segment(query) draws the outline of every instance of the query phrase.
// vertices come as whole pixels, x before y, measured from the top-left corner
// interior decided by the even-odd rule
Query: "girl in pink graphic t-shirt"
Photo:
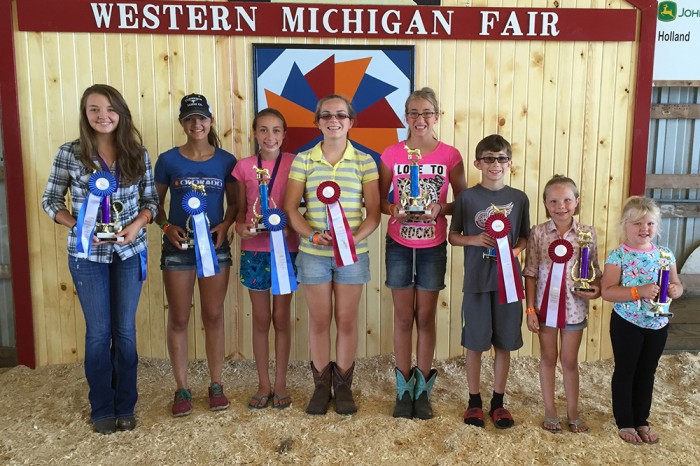
[[[275,408],[283,409],[291,406],[291,401],[286,386],[286,380],[291,340],[290,312],[292,293],[270,296],[271,278],[270,233],[265,231],[251,232],[255,224],[254,217],[261,213],[259,187],[256,169],[267,169],[270,176],[268,186],[270,208],[281,208],[291,166],[295,155],[281,151],[286,131],[286,121],[278,110],[268,108],[260,111],[253,120],[253,128],[259,153],[243,159],[234,167],[233,176],[239,181],[238,202],[240,207],[236,223],[236,231],[241,237],[240,275],[242,284],[248,289],[253,311],[253,348],[259,379],[258,392],[251,397],[248,405],[250,409],[263,409],[271,403]],[[274,326],[276,370],[274,388],[269,375],[269,358],[268,335],[271,322]],[[286,229],[286,240],[293,264],[298,249],[299,237],[292,229]]]
[[[380,168],[380,186],[382,212],[389,215],[386,243],[386,266],[388,271],[386,284],[392,291],[394,307],[394,348],[396,360],[397,395],[393,416],[398,417],[428,419],[433,417],[429,398],[437,372],[432,367],[436,338],[435,320],[439,291],[444,288],[444,278],[446,270],[446,238],[447,222],[445,216],[451,213],[453,204],[447,197],[450,185],[455,196],[467,187],[461,154],[457,149],[438,140],[433,133],[433,127],[438,121],[441,112],[433,89],[424,88],[412,93],[406,101],[405,109],[409,135],[407,139],[389,147],[382,153]],[[421,158],[418,164],[419,193],[425,200],[425,213],[408,215],[403,211],[411,192],[411,163],[408,151],[420,151]],[[414,322],[417,329],[417,368],[411,368],[412,350],[412,337]]]

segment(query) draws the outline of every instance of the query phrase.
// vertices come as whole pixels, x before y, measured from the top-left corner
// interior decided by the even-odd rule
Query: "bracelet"
[[[162,229],[167,225],[170,223],[168,219],[166,217],[166,219],[159,223],[158,224],[161,229]]]
[[[638,290],[639,289],[635,286],[634,286],[630,289],[632,297],[634,301],[638,301],[640,300],[640,296]]]
[[[526,315],[536,314],[536,310],[535,307],[527,307],[526,311]]]
[[[393,208],[397,205],[393,203],[390,203],[389,206],[388,212],[390,216],[393,216]]]
[[[314,231],[309,235],[308,240],[310,243],[314,243],[314,238],[316,234],[318,232],[314,230]]]
[[[314,243],[312,244],[318,245],[320,244],[320,240],[321,234],[320,232],[314,232],[319,234],[314,234],[312,242]]]
[[[147,220],[146,224],[148,225],[151,221],[151,216],[150,212],[145,211],[141,211],[137,216],[143,215],[146,219]]]
[[[166,224],[161,227],[161,228],[164,234],[168,231],[167,230],[171,224],[171,223],[167,222],[169,223],[164,223]]]

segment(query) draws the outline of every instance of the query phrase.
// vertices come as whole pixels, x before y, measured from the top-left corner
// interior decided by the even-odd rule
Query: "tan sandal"
[[[589,428],[584,420],[580,418],[572,420],[569,418],[568,423],[569,430],[573,433],[587,433],[589,430]]]
[[[557,417],[556,418],[552,418],[544,417],[542,424],[542,428],[547,431],[551,433],[558,434],[562,432],[561,419]]]
[[[631,428],[623,428],[619,430],[618,434],[620,438],[624,441],[633,445],[641,445],[644,443],[641,438],[635,429],[630,427]]]
[[[655,444],[659,442],[659,438],[656,433],[652,430],[651,426],[640,426],[635,429],[638,435],[643,443],[651,444]]]

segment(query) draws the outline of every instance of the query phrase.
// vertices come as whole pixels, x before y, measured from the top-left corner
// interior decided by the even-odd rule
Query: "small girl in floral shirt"
[[[663,259],[670,268],[667,296],[675,300],[683,294],[683,287],[678,276],[675,258],[668,248],[655,245],[652,241],[656,236],[661,210],[653,200],[643,197],[634,196],[627,201],[624,207],[620,224],[622,244],[612,251],[606,260],[601,284],[602,298],[614,303],[610,326],[610,333],[615,365],[612,380],[612,402],[613,412],[621,439],[632,444],[657,443],[659,438],[649,425],[648,418],[650,411],[655,374],[668,334],[668,317],[654,315],[654,304],[660,291],[658,280]]]

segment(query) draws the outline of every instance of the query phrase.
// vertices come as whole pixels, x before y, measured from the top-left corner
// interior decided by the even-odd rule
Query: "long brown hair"
[[[143,143],[141,135],[133,123],[131,113],[121,93],[111,86],[104,84],[97,84],[87,88],[83,93],[80,104],[80,118],[79,122],[80,130],[79,146],[80,148],[78,156],[81,163],[88,168],[99,168],[92,157],[97,153],[97,145],[95,133],[87,118],[86,107],[88,97],[93,94],[99,94],[106,97],[114,110],[119,116],[119,122],[114,132],[113,138],[117,151],[117,159],[121,175],[121,182],[126,185],[135,184],[146,172]]]

